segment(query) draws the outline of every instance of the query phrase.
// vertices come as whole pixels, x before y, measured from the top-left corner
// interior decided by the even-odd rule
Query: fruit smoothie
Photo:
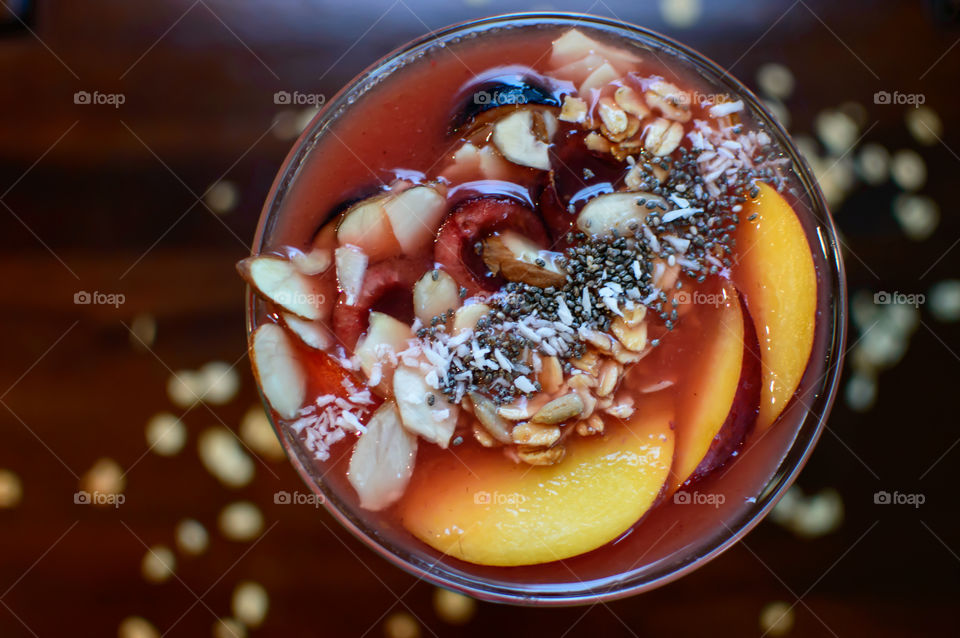
[[[738,96],[712,86],[684,60],[647,50],[594,28],[545,24],[488,32],[428,50],[379,79],[313,140],[261,249],[238,267],[258,298],[249,348],[257,380],[280,432],[352,523],[374,532],[382,542],[479,577],[518,583],[600,580],[651,563],[676,561],[684,545],[719,532],[760,497],[787,453],[823,374],[825,341],[824,258],[808,198],[784,149]]]

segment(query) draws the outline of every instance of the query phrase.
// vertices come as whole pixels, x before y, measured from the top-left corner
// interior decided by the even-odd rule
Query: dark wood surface
[[[302,487],[286,461],[257,462],[253,484],[236,491],[224,487],[203,469],[196,452],[197,434],[220,420],[234,429],[257,396],[244,354],[243,289],[232,265],[247,252],[262,201],[290,144],[272,132],[274,90],[331,94],[363,67],[412,37],[453,22],[523,8],[541,8],[541,3],[359,2],[176,0],[157,3],[112,0],[97,2],[39,2],[28,27],[6,29],[0,41],[2,135],[0,143],[0,327],[3,331],[0,377],[0,465],[21,477],[24,493],[20,505],[0,512],[0,636],[114,635],[122,618],[140,614],[170,635],[207,636],[216,617],[230,615],[230,592],[243,578],[263,583],[272,598],[267,621],[252,636],[381,636],[384,615],[408,609],[421,619],[423,635],[687,635],[760,636],[759,612],[770,601],[796,602],[794,636],[924,636],[953,634],[960,581],[960,532],[953,472],[960,460],[955,399],[960,347],[957,325],[938,323],[926,310],[903,363],[881,375],[878,405],[868,413],[853,413],[840,400],[799,484],[809,492],[835,487],[845,500],[845,520],[839,531],[808,541],[766,521],[736,547],[694,574],[644,596],[588,608],[540,610],[481,604],[473,621],[458,628],[440,621],[432,606],[433,588],[392,567],[350,537],[322,510],[273,505],[272,493]],[[835,214],[852,253],[847,258],[851,289],[926,292],[934,281],[958,275],[960,226],[954,195],[959,163],[960,27],[950,17],[950,3],[785,1],[761,3],[711,2],[697,25],[685,30],[665,24],[653,2],[555,3],[550,7],[611,15],[665,32],[704,52],[751,85],[762,62],[779,61],[794,70],[798,88],[788,103],[794,132],[809,133],[816,113],[849,100],[862,104],[868,113],[866,141],[920,150],[930,171],[925,193],[939,201],[944,219],[926,242],[907,241],[889,213],[896,187],[858,188]],[[196,407],[183,416],[190,433],[185,451],[170,459],[147,453],[143,432],[150,415],[173,408],[164,390],[171,370],[194,369],[211,360],[239,361],[241,395],[224,407]],[[187,515],[203,522],[211,533],[211,549],[196,559],[178,555],[177,577],[163,584],[145,583],[139,572],[145,544],[173,544],[175,523]],[[79,477],[101,457],[114,458],[127,472],[126,504],[115,510],[73,504]],[[920,148],[903,127],[904,107],[874,105],[877,90],[921,93],[946,123],[942,143]],[[257,543],[228,542],[217,530],[216,515],[226,503],[242,498],[261,506],[269,532]],[[196,200],[221,177],[239,188],[239,207],[219,218]],[[159,328],[152,353],[132,348],[127,327],[142,312],[155,316]],[[919,508],[874,505],[876,490],[923,493],[927,502]],[[127,301],[119,308],[73,304],[77,290],[123,293]],[[124,94],[123,106],[76,105],[72,96],[79,90]]]

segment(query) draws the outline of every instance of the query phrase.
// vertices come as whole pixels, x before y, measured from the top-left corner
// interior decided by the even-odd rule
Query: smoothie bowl
[[[436,584],[489,600],[527,604],[572,604],[627,595],[663,584],[695,568],[730,546],[766,514],[799,471],[816,442],[832,401],[844,340],[844,285],[835,231],[816,184],[786,134],[748,91],[713,63],[665,38],[639,28],[589,16],[550,13],[503,16],[453,27],[416,41],[375,64],[325,105],[292,150],[267,200],[250,257],[237,266],[250,287],[247,315],[251,362],[267,409],[293,464],[335,517],[374,550],[396,564]]]

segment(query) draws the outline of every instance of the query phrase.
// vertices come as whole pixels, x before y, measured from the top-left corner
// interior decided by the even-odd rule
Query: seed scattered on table
[[[233,615],[246,626],[250,628],[255,628],[260,626],[266,617],[269,606],[269,597],[264,587],[258,583],[251,581],[243,581],[236,586],[232,595],[231,607]]]
[[[172,551],[164,545],[155,545],[147,549],[141,562],[141,572],[145,580],[154,583],[161,583],[166,581],[173,575],[176,565],[176,560]]]
[[[175,536],[178,549],[184,554],[193,555],[199,555],[206,551],[209,544],[209,535],[205,527],[198,521],[188,518],[180,521],[176,528]]]
[[[218,518],[218,523],[221,533],[229,540],[242,542],[253,540],[261,534],[264,524],[263,517],[258,507],[251,502],[242,501],[230,504],[222,509]]]
[[[145,433],[147,443],[153,452],[162,456],[173,456],[181,451],[186,441],[187,433],[185,425],[175,416],[167,412],[162,412],[153,416],[147,424]]]
[[[15,507],[21,502],[23,493],[22,483],[18,475],[11,470],[3,469],[0,472],[0,508],[11,508]]]

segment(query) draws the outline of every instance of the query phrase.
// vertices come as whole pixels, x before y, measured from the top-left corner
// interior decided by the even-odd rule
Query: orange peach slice
[[[743,313],[735,291],[727,283],[718,294],[707,297],[718,302],[715,309],[711,309],[704,322],[705,326],[699,350],[691,360],[694,366],[676,388],[677,412],[677,439],[676,454],[670,480],[672,489],[676,489],[693,475],[726,422],[739,388],[744,354],[744,326]]]
[[[762,384],[760,409],[756,428],[766,429],[781,413],[795,392],[809,360],[813,341],[817,300],[817,279],[809,243],[803,228],[790,204],[770,186],[759,183],[760,195],[744,207],[736,237],[738,261],[733,270],[733,281],[744,296],[747,307],[753,319],[760,345],[762,364]],[[758,216],[751,221],[747,220],[753,214]]]
[[[403,523],[410,532],[435,549],[465,561],[484,565],[511,566],[545,563],[586,553],[615,539],[633,525],[653,505],[667,479],[673,456],[672,406],[669,401],[653,399],[636,411],[639,416],[625,424],[608,423],[605,435],[571,441],[565,458],[558,465],[537,467],[520,464],[478,446],[465,446],[454,455],[436,456],[418,466],[398,509]]]

